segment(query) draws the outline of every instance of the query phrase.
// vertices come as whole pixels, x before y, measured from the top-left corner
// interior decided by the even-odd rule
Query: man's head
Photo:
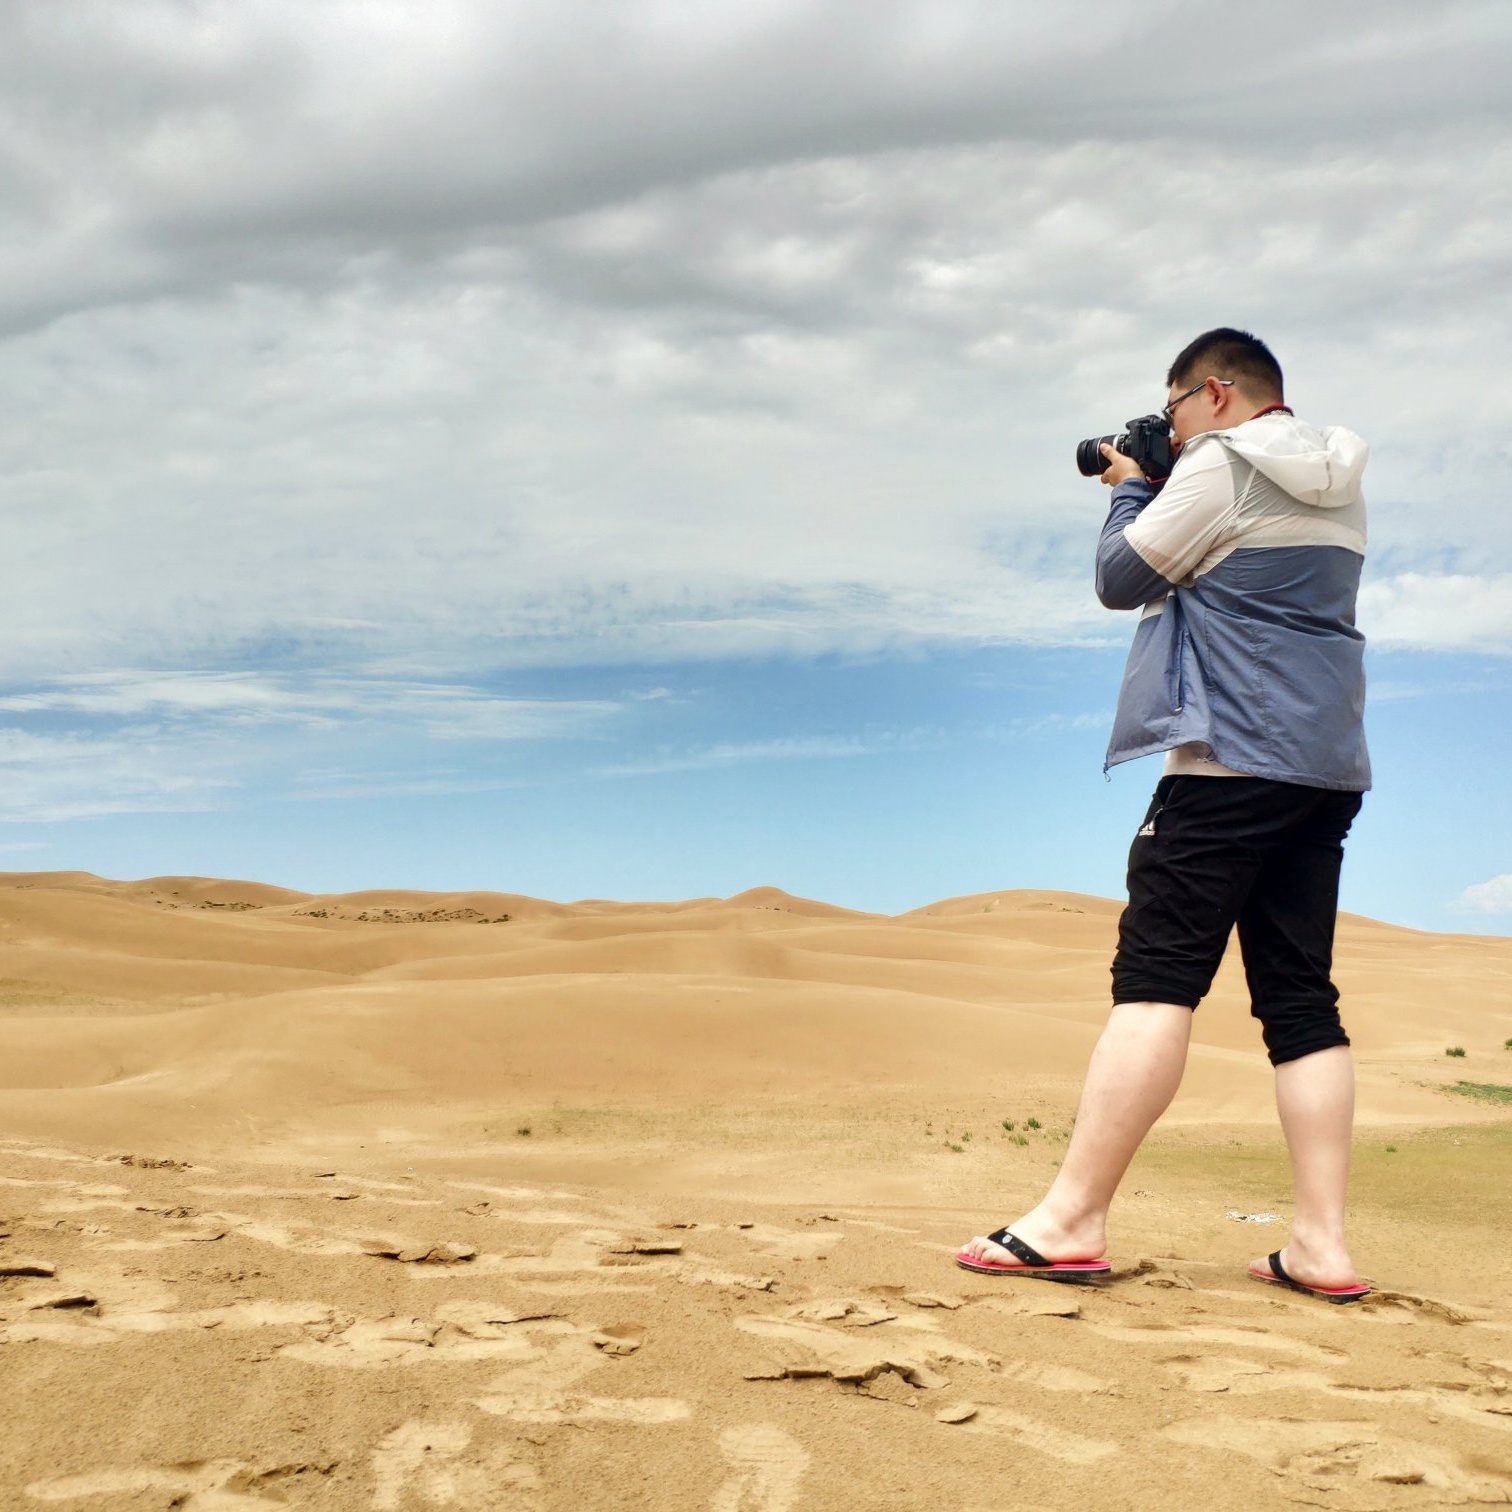
[[[1252,334],[1232,328],[1216,328],[1197,337],[1174,360],[1167,375],[1168,393],[1166,413],[1172,424],[1173,440],[1182,443],[1207,431],[1228,428],[1252,417],[1258,410],[1284,403],[1282,371],[1270,349]]]

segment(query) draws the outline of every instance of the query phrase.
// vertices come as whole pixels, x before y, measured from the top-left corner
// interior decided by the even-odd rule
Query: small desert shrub
[[[1458,1046],[1445,1048],[1446,1057],[1461,1058],[1465,1057],[1466,1053],[1465,1048]]]
[[[1012,1133],[1016,1128],[1016,1120],[1004,1119],[1001,1125],[1005,1132]],[[1512,1045],[1511,1041],[1508,1045]]]
[[[1385,1147],[1385,1153],[1397,1153],[1397,1146],[1394,1144],[1387,1144]]]
[[[527,1124],[517,1126],[516,1135],[523,1137],[529,1137],[532,1133],[532,1127]]]
[[[1028,1138],[1022,1134],[1015,1134],[1010,1137],[1012,1142],[1019,1146],[1027,1146],[1029,1142]]]
[[[1038,1130],[1042,1127],[1040,1122],[1037,1118],[1030,1116],[1026,1121],[1026,1128],[1033,1130]]]

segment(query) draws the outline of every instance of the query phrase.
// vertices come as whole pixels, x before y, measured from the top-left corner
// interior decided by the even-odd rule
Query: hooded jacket
[[[1160,494],[1140,477],[1116,485],[1097,551],[1097,597],[1110,609],[1142,609],[1120,691],[1106,766],[1189,743],[1205,747],[1218,762],[1240,773],[1327,789],[1363,792],[1371,783],[1363,726],[1363,637],[1355,625],[1355,607],[1365,544],[1365,509],[1359,486],[1368,448],[1358,436],[1340,427],[1317,430],[1278,408],[1230,429],[1200,434],[1185,444]]]

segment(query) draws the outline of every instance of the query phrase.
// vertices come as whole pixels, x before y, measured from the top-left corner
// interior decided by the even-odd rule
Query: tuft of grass
[[[1504,1048],[1507,1049],[1512,1050],[1512,1038],[1508,1038],[1504,1043]]]
[[[958,1153],[962,1153],[964,1149],[963,1143],[953,1142],[947,1139],[945,1142],[947,1148],[953,1152]]]
[[[1025,1121],[1027,1129],[1035,1130],[1039,1130],[1042,1126],[1040,1122],[1037,1118],[1031,1116]]]
[[[1022,1134],[1014,1134],[1010,1136],[1011,1142],[1019,1146],[1027,1146],[1029,1142],[1028,1138]]]
[[[1454,1058],[1464,1058],[1466,1054],[1465,1048],[1458,1046],[1447,1047],[1444,1052],[1446,1056]]]
[[[1005,1132],[1012,1133],[1016,1128],[1016,1120],[1004,1119],[1001,1125]],[[1509,1041],[1509,1045],[1512,1045],[1512,1041]]]
[[[517,1127],[515,1132],[518,1136],[525,1137],[531,1136],[532,1132],[532,1126],[525,1124]]]
[[[1385,1153],[1393,1154],[1397,1153],[1397,1146],[1394,1144],[1387,1144],[1385,1147]]]
[[[1442,1090],[1484,1101],[1505,1104],[1512,1104],[1512,1086],[1497,1084],[1478,1083],[1462,1080]]]

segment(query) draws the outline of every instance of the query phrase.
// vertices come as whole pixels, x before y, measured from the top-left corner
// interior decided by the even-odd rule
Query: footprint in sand
[[[186,1512],[260,1512],[285,1503],[283,1488],[308,1476],[314,1480],[331,1473],[336,1464],[317,1465],[302,1463],[256,1467],[236,1461],[212,1461],[168,1466],[102,1471],[35,1482],[25,1487],[26,1495],[39,1502],[56,1503],[110,1496],[130,1498],[130,1505],[164,1505]],[[166,1493],[172,1500],[147,1503],[139,1500],[149,1493]],[[509,1503],[494,1503],[499,1506],[514,1507]]]
[[[1180,1326],[1155,1325],[1131,1326],[1091,1323],[1091,1331],[1118,1342],[1156,1345],[1187,1344],[1236,1346],[1286,1354],[1317,1361],[1333,1361],[1348,1358],[1342,1350],[1312,1344],[1263,1328],[1204,1325]]]
[[[531,1356],[491,1383],[487,1394],[476,1399],[474,1404],[485,1413],[523,1423],[618,1422],[648,1425],[682,1421],[692,1414],[687,1401],[665,1397],[630,1398],[587,1394],[577,1389],[578,1382],[616,1357],[639,1348],[645,1331],[632,1327],[607,1332],[558,1320],[522,1324],[522,1330],[533,1344]],[[633,1337],[634,1349],[623,1348]]]
[[[396,1512],[416,1506],[486,1508],[493,1512],[538,1512],[542,1505],[540,1476],[534,1466],[502,1445],[480,1451],[472,1450],[473,1428],[461,1422],[429,1424],[411,1420],[386,1435],[373,1452],[374,1512]]]
[[[718,1445],[732,1472],[715,1493],[710,1512],[789,1512],[797,1503],[798,1489],[811,1457],[798,1441],[774,1424],[746,1424],[727,1429],[719,1436]]]
[[[735,1318],[736,1328],[763,1341],[765,1362],[746,1372],[749,1379],[777,1379],[828,1375],[841,1384],[868,1385],[886,1374],[896,1375],[913,1388],[936,1389],[949,1384],[939,1367],[953,1363],[995,1370],[1000,1363],[998,1358],[932,1330],[921,1330],[912,1319],[908,1325],[864,1302],[839,1301],[804,1304],[781,1315],[754,1315]],[[814,1321],[815,1314],[831,1321]]]
[[[1308,1391],[1385,1408],[1410,1405],[1497,1431],[1512,1432],[1512,1412],[1501,1384],[1495,1382],[1479,1388],[1461,1383],[1449,1384],[1357,1386],[1322,1374],[1236,1357],[1180,1355],[1161,1361],[1192,1391],[1240,1396],[1283,1391],[1294,1397],[1297,1392]]]
[[[53,1273],[26,1280],[8,1294],[16,1315],[0,1319],[0,1345],[45,1342],[77,1347],[106,1346],[138,1335],[223,1329],[233,1331],[328,1325],[335,1312],[327,1303],[247,1300],[210,1308],[184,1309],[177,1291],[150,1277],[99,1271],[86,1274],[66,1270],[60,1282],[52,1265],[29,1266],[29,1270]]]
[[[800,1232],[762,1223],[754,1223],[745,1228],[742,1235],[756,1252],[767,1257],[799,1261],[826,1258],[843,1240],[844,1234],[828,1227],[812,1232]]]
[[[1447,1447],[1418,1443],[1371,1421],[1300,1421],[1296,1419],[1198,1419],[1164,1429],[1164,1437],[1181,1444],[1214,1450],[1225,1456],[1240,1455],[1255,1460],[1287,1482],[1312,1491],[1336,1492],[1351,1483],[1417,1485],[1453,1495],[1456,1504],[1466,1501],[1512,1501],[1512,1475],[1480,1457],[1473,1462]]]
[[[1119,1452],[1119,1444],[1089,1438],[1038,1420],[1025,1414],[993,1406],[982,1406],[969,1418],[957,1419],[952,1431],[996,1435],[1068,1464],[1087,1467]]]

